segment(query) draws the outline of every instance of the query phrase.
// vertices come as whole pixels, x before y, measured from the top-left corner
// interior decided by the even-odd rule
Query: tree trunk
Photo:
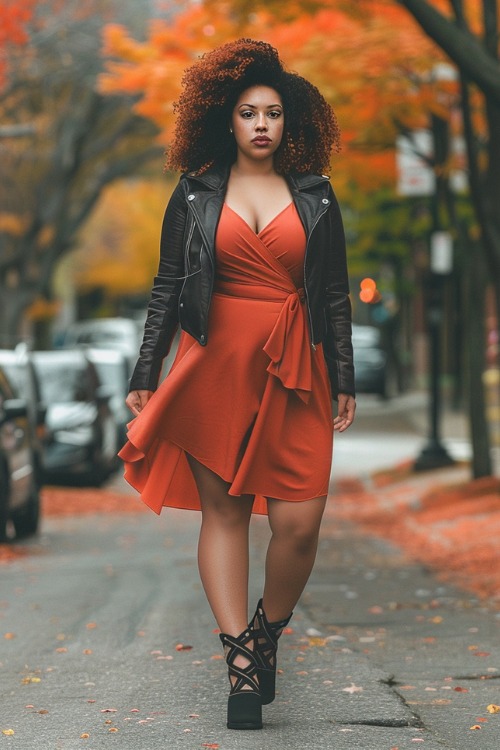
[[[464,303],[466,326],[467,331],[465,353],[470,432],[473,453],[472,460],[472,470],[474,478],[492,475],[492,465],[490,451],[490,439],[485,406],[485,391],[483,382],[485,343],[485,308],[484,304],[486,287],[484,268],[480,254],[476,249],[465,256],[464,271]]]

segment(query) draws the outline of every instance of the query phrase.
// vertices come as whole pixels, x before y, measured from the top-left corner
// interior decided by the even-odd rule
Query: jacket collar
[[[222,166],[218,167],[214,167],[199,175],[193,172],[189,173],[185,173],[184,177],[201,183],[210,189],[217,191],[223,188],[227,183],[230,167],[228,166]],[[286,178],[292,188],[298,191],[307,190],[314,187],[319,184],[330,181],[328,175],[318,175],[310,173],[296,173],[291,175],[287,175]]]

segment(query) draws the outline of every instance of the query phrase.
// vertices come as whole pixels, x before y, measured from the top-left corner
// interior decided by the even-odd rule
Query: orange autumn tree
[[[301,3],[287,4],[285,21],[279,14],[260,9],[249,14],[234,15],[238,4],[212,0],[204,4],[194,4],[170,21],[156,20],[151,22],[148,38],[143,42],[134,41],[123,26],[111,25],[105,31],[104,54],[108,57],[107,70],[101,78],[101,91],[138,94],[137,112],[154,120],[162,129],[162,140],[167,145],[172,133],[173,117],[172,106],[178,95],[183,70],[200,54],[223,42],[243,36],[263,39],[277,46],[286,64],[315,83],[335,108],[342,127],[343,151],[334,163],[335,183],[341,194],[354,184],[361,191],[372,191],[395,183],[395,138],[402,128],[416,128],[425,124],[425,113],[436,101],[434,86],[424,80],[437,60],[435,49],[401,8],[383,3],[372,3],[371,13],[351,13],[343,9],[353,3],[327,3],[313,14],[300,11]],[[396,33],[398,41],[397,47],[392,43]],[[314,2],[315,9],[324,4]]]
[[[29,39],[29,35],[26,27],[32,16],[33,8],[36,0],[0,0],[0,90],[4,87],[8,75],[9,67],[7,51],[10,46],[22,46],[27,44]]]

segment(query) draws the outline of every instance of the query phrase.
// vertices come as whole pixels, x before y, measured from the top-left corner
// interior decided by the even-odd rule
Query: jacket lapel
[[[304,175],[299,174],[287,177],[287,181],[300,217],[305,229],[308,241],[312,231],[317,222],[322,215],[328,208],[331,202],[328,196],[328,189],[329,179],[325,176],[305,174]],[[325,189],[321,191],[314,189],[323,184]]]

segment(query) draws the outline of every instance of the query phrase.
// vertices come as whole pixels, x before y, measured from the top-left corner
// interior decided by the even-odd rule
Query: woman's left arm
[[[339,414],[343,414],[338,424],[338,429],[346,429],[347,413],[353,418],[354,412],[351,401],[347,406],[342,398],[343,406],[340,410],[341,397],[349,398],[354,402],[355,392],[353,354],[351,335],[351,310],[347,266],[345,237],[340,209],[334,193],[330,185],[329,189],[330,207],[326,215],[328,222],[325,250],[327,267],[325,315],[327,331],[323,346],[332,384],[333,397],[339,400]]]

